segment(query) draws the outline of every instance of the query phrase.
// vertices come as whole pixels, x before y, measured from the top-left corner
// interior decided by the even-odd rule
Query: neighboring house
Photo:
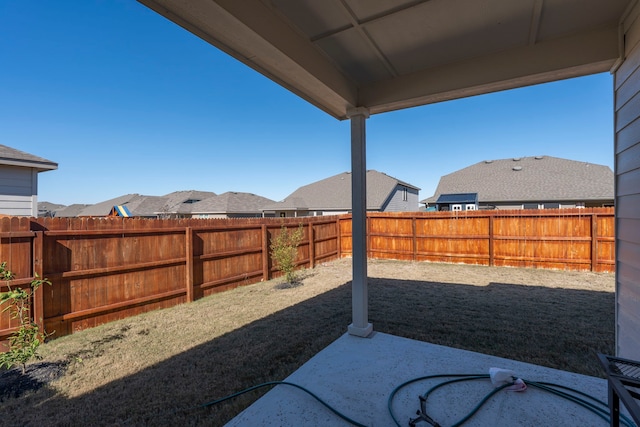
[[[82,217],[104,217],[109,216],[112,212],[114,207],[126,205],[130,212],[136,212],[136,216],[140,216],[144,217],[151,216],[155,219],[155,215],[151,214],[147,211],[136,210],[135,208],[139,207],[146,198],[155,196],[146,196],[138,194],[127,194],[125,195],[87,206],[79,211],[75,216]],[[59,217],[65,212],[59,212]]]
[[[156,212],[160,218],[188,218],[192,217],[193,206],[197,203],[217,195],[213,192],[193,190],[186,190],[184,191],[178,191],[161,196],[164,200],[164,204]]]
[[[152,196],[136,194],[127,194],[92,205],[74,205],[55,211],[55,216],[62,217],[103,217],[112,216],[146,218],[233,218],[262,217],[261,206],[273,203],[275,201],[249,193],[229,192],[219,195],[212,192],[191,190],[173,192],[163,196]]]
[[[66,206],[57,210],[53,211],[53,217],[77,217],[81,211],[92,205],[86,204],[71,204],[73,205]]]
[[[49,160],[0,144],[0,214],[38,217],[38,203],[37,199],[38,189],[38,173],[57,169],[58,164]]]
[[[222,194],[205,199],[192,205],[191,212],[193,218],[240,218],[263,217],[262,206],[274,204],[273,200],[249,193],[237,192],[227,192]]]
[[[457,211],[478,210],[478,193],[457,193],[455,194],[441,194],[436,201],[436,211]]]
[[[449,198],[471,193],[477,193],[477,209],[539,209],[614,206],[614,176],[612,170],[607,166],[547,156],[537,156],[497,160],[489,160],[481,162],[442,177],[433,196],[421,201],[428,209],[434,206],[442,209],[447,205],[446,201],[438,201],[442,197]],[[453,209],[447,206],[446,210]]]
[[[139,197],[124,205],[127,206],[132,216],[146,218],[160,218],[162,210],[166,204],[166,198],[161,196],[139,196]]]
[[[66,208],[66,206],[61,204],[56,204],[49,202],[38,202],[38,217],[54,217],[57,211]]]
[[[164,196],[154,196],[135,194],[128,194],[91,205],[86,206],[79,210],[73,211],[65,209],[57,212],[55,216],[101,217],[120,215],[117,213],[127,211],[131,217],[154,218],[180,218],[191,217],[191,208],[193,204],[208,197],[210,197],[216,193],[191,190],[189,191],[180,191],[168,194]],[[118,209],[121,207],[127,209]]]
[[[262,207],[265,216],[289,217],[331,215],[351,212],[351,172],[345,172],[299,188],[282,201]],[[419,188],[375,170],[368,170],[366,175],[367,185],[367,191],[366,195],[368,211],[385,212],[418,211]]]
[[[132,213],[132,216],[152,218],[157,218],[157,213],[165,203],[165,199],[155,196],[148,196],[136,194],[127,194],[106,201],[91,205],[85,204],[74,204],[54,211],[52,216],[59,217],[104,217],[113,215],[114,207],[122,206],[126,206],[128,211]]]

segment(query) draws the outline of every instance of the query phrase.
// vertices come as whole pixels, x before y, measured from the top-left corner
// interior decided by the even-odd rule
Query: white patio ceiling
[[[339,119],[347,119],[347,108],[366,107],[371,114],[610,70],[621,57],[620,22],[632,0],[139,0],[144,4]]]

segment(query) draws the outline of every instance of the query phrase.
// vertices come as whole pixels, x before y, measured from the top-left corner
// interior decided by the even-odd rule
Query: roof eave
[[[23,160],[0,158],[0,165],[24,167],[35,169],[39,172],[43,172],[51,170],[55,170],[58,168],[58,164],[53,162],[42,162]]]

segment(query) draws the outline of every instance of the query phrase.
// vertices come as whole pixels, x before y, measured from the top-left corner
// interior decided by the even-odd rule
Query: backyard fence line
[[[591,208],[583,209],[527,210],[501,210],[419,213],[369,213],[367,224],[367,251],[370,258],[474,264],[493,266],[527,267],[566,270],[587,270],[599,272],[613,272],[615,268],[615,221],[614,208]],[[350,240],[350,227],[342,222],[342,243],[341,252],[343,256],[351,253]]]
[[[279,275],[270,257],[270,243],[284,227],[304,227],[304,238],[298,249],[297,266],[311,268],[320,263],[351,255],[351,215],[317,217],[230,219],[174,219],[158,220],[123,218],[36,218],[0,217],[0,262],[5,261],[16,277],[9,285],[27,288],[36,275],[49,279],[53,285],[41,287],[34,296],[34,317],[41,327],[58,337],[114,320],[199,299],[212,293],[273,278]],[[597,271],[614,271],[614,208],[542,211],[498,211],[413,213],[369,213],[367,223],[368,256],[372,258]],[[5,312],[0,314],[0,351],[6,348],[6,339],[19,325]],[[6,290],[7,283],[0,283],[0,291]]]

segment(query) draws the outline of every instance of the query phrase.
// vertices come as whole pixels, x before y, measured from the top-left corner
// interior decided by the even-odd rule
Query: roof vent
[[[519,161],[522,159],[518,157],[515,158],[513,158],[513,161]]]
[[[485,163],[488,164],[493,163],[493,160],[485,160]]]
[[[544,159],[544,156],[535,156],[535,159],[538,160]]]
[[[522,169],[522,167],[520,166],[514,166],[512,169],[512,170],[517,171],[523,170]]]

